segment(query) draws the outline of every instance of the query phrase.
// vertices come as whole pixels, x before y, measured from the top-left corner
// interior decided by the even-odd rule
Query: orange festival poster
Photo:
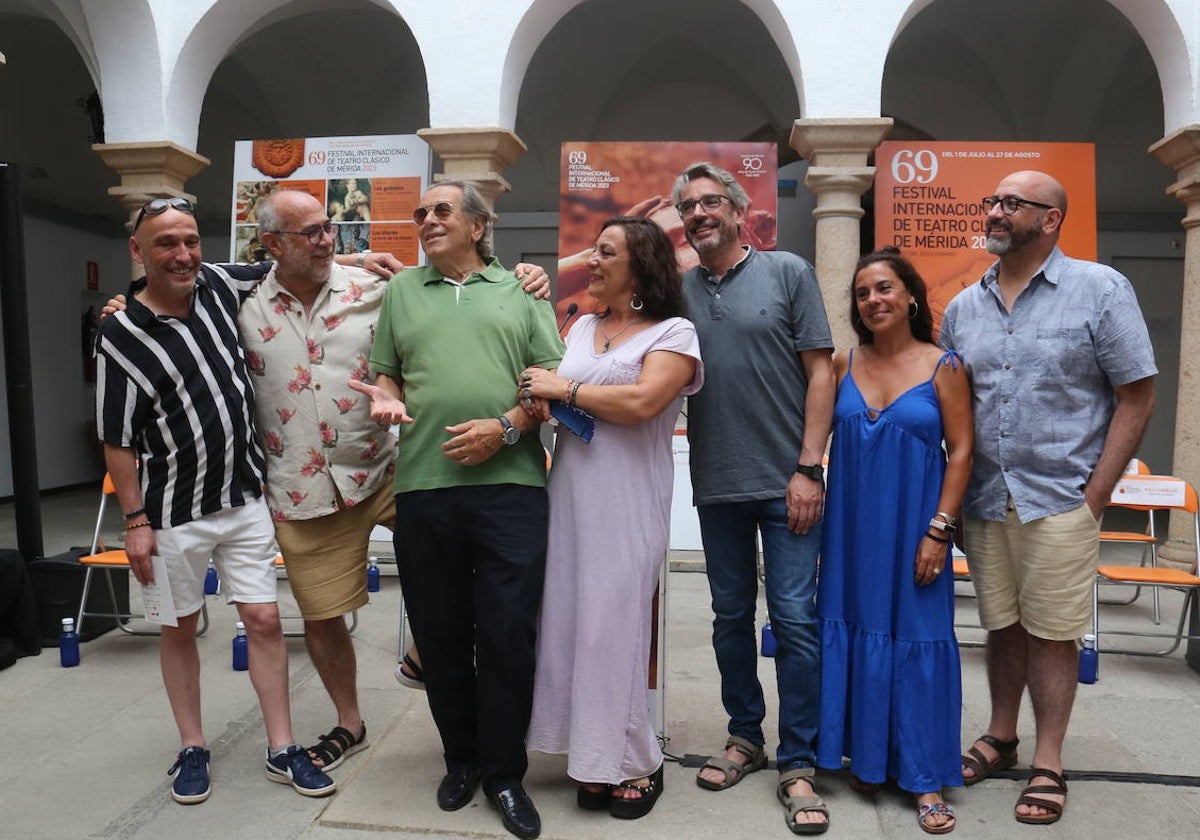
[[[580,313],[592,312],[593,304],[586,291],[589,280],[587,261],[603,222],[611,216],[630,215],[649,217],[661,226],[674,243],[681,272],[698,264],[698,257],[685,240],[682,223],[670,200],[675,179],[690,163],[708,161],[731,172],[747,192],[751,202],[742,230],[742,240],[761,250],[774,250],[776,242],[777,202],[777,149],[774,143],[728,142],[568,142],[562,144],[560,171],[559,252],[556,308],[561,320],[570,304],[577,303]]]
[[[985,210],[980,200],[993,194],[1001,179],[1018,170],[1033,169],[1047,172],[1063,183],[1070,201],[1059,244],[1066,255],[1094,261],[1097,249],[1094,144],[1087,143],[911,141],[882,143],[876,151],[875,206],[875,247],[896,246],[910,260],[927,284],[936,332],[947,304],[958,292],[979,279],[996,258],[985,251]]]

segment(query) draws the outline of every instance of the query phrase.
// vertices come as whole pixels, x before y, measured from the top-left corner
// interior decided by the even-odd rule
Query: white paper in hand
[[[158,555],[150,555],[154,583],[142,586],[146,621],[156,624],[178,627],[176,610],[169,584],[165,559]]]

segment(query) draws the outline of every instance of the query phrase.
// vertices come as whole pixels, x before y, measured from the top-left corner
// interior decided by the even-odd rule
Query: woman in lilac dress
[[[577,802],[583,809],[608,810],[617,818],[638,818],[649,812],[663,789],[662,753],[648,716],[647,671],[650,650],[652,599],[667,549],[673,481],[672,435],[683,397],[698,390],[704,377],[694,325],[685,318],[681,282],[671,242],[657,225],[642,218],[618,217],[605,222],[589,262],[591,276],[588,292],[597,302],[597,314],[582,316],[566,337],[566,352],[557,373],[531,367],[520,376],[519,397],[544,416],[548,400],[561,400],[595,416],[594,438],[588,443],[560,427],[549,480],[550,520],[545,591],[539,629],[533,713],[526,743],[531,750],[568,754],[568,775],[579,783]]]

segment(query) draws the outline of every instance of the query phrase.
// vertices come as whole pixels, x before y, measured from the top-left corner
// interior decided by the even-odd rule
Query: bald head
[[[1000,196],[1014,195],[1059,209],[1064,219],[1067,212],[1067,197],[1065,189],[1059,181],[1047,173],[1036,170],[1023,170],[1008,175],[1001,182],[995,193]]]

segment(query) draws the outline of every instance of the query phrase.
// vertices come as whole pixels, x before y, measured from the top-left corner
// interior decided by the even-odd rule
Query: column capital
[[[868,156],[889,133],[894,122],[891,118],[820,118],[820,119],[795,119],[788,144],[813,166],[833,167],[838,166],[865,166]]]
[[[805,176],[805,186],[817,196],[817,206],[813,212],[814,218],[820,219],[825,216],[840,215],[860,219],[865,215],[859,199],[873,184],[875,168],[864,166],[809,166]]]
[[[184,197],[194,201],[194,196],[184,191],[184,183],[210,165],[209,159],[169,141],[153,142],[95,144],[91,147],[104,161],[120,175],[120,185],[108,188],[108,193],[117,198],[132,213],[147,201],[157,197]]]
[[[443,162],[444,172],[434,176],[435,183],[442,180],[466,180],[476,183],[487,200],[492,204],[501,195],[511,190],[511,184],[500,174],[528,149],[515,133],[507,129],[491,126],[484,127],[426,128],[418,130],[418,135],[426,141]]]
[[[1177,174],[1177,180],[1166,188],[1166,192],[1185,205],[1189,210],[1182,222],[1183,228],[1193,228],[1200,225],[1200,123],[1179,129],[1149,147],[1149,152],[1162,163],[1172,169]]]

